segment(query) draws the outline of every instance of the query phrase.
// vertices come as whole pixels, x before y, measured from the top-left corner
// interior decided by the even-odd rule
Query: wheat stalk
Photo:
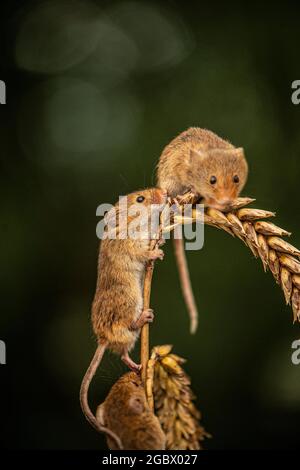
[[[144,385],[145,391],[147,390],[146,379],[146,375],[147,367],[149,359],[149,323],[146,323],[141,330],[141,346],[140,350],[141,364],[142,367],[141,370],[142,381]],[[152,281],[153,274],[155,263],[154,261],[149,261],[146,266],[145,273],[143,291],[143,308],[144,310],[150,307],[150,301]],[[167,220],[167,215],[169,212],[169,204],[166,204],[162,211],[160,215],[160,221],[159,226],[156,233],[150,243],[149,250],[154,250],[162,239],[164,229],[166,233],[166,227],[165,220]],[[149,398],[150,395],[148,395],[148,403],[152,411],[153,409],[153,399]]]
[[[200,424],[201,415],[193,403],[195,397],[190,387],[190,379],[184,371],[182,365],[185,361],[183,358],[171,353],[172,347],[171,345],[153,347],[147,369],[146,380],[146,394],[149,404],[153,406],[162,428],[166,436],[166,450],[193,450],[202,449],[201,443],[205,438],[210,436]]]
[[[204,223],[225,231],[230,234],[239,238],[250,248],[254,256],[261,259],[265,272],[269,268],[277,282],[283,290],[286,302],[292,305],[294,322],[300,319],[300,263],[298,259],[300,256],[300,251],[295,247],[281,238],[282,237],[291,235],[292,234],[270,222],[260,219],[265,219],[275,216],[275,212],[252,208],[243,207],[254,201],[254,199],[246,198],[237,198],[231,206],[230,212],[224,213],[218,210],[210,208],[206,208],[204,214]],[[193,210],[191,218],[175,215],[173,219],[173,224],[165,227],[163,229],[167,232],[174,229],[176,225],[198,221],[203,221],[203,216],[197,210]]]

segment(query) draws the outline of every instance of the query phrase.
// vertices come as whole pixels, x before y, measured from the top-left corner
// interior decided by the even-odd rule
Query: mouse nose
[[[231,204],[232,200],[233,199],[227,198],[223,198],[219,200],[218,199],[218,203],[223,206],[225,207]]]

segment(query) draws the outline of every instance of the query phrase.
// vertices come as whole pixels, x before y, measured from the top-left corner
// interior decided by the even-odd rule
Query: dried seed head
[[[205,224],[210,225],[216,227],[217,225],[215,220],[206,213],[204,215],[204,220]],[[197,218],[196,219],[197,221]]]
[[[232,227],[241,232],[241,234],[245,234],[245,232],[243,226],[243,225],[238,217],[233,213],[229,213],[227,214],[226,215],[227,219],[231,225]]]
[[[278,237],[271,237],[268,239],[268,243],[270,247],[277,251],[289,254],[298,256],[300,255],[300,251],[295,247],[287,242]]]
[[[269,253],[269,266],[272,273],[277,282],[279,281],[280,271],[280,266],[278,257],[275,250],[270,250]]]
[[[147,378],[151,382],[154,396],[155,411],[166,437],[166,449],[173,450],[196,450],[202,448],[201,443],[205,438],[210,436],[199,423],[200,413],[196,408],[193,402],[194,396],[190,388],[190,380],[180,366],[185,360],[178,356],[170,353],[170,346],[159,346],[152,350],[151,358],[148,363],[147,374]],[[163,352],[163,356],[160,356],[159,352]]]
[[[182,369],[177,362],[173,358],[169,356],[166,356],[161,359],[161,363],[162,363],[164,367],[167,371],[177,375],[181,375],[183,374],[183,370]]]
[[[263,264],[264,270],[266,272],[268,268],[269,254],[269,249],[268,245],[264,236],[260,234],[258,234],[257,238],[259,247],[258,250],[258,252]]]
[[[293,273],[296,274],[300,274],[300,262],[294,258],[288,255],[280,255],[279,258],[279,260],[282,266],[283,266]]]
[[[173,354],[169,354],[169,358],[170,357],[176,361],[177,363],[181,365],[182,364],[186,363],[186,359],[183,358],[177,355],[172,353]]]
[[[259,256],[258,249],[258,243],[257,236],[252,223],[250,222],[243,222],[243,226],[246,236],[245,241],[248,246],[249,247],[256,258]]]
[[[300,275],[295,275],[295,273],[292,277],[292,281],[296,288],[299,289],[300,289]]]
[[[300,321],[300,290],[294,287],[292,295],[292,306],[294,317],[294,322],[298,321],[296,320]]]
[[[244,208],[239,210],[238,210],[237,214],[239,219],[243,221],[245,220],[250,221],[254,221],[263,218],[268,218],[277,215],[273,212],[257,209],[248,208]]]
[[[243,222],[243,227],[247,237],[257,248],[258,246],[258,244],[257,235],[252,223],[247,221],[245,222]]]
[[[273,212],[254,209],[243,208],[234,213],[227,213],[226,217],[231,226],[225,226],[223,218],[221,221],[219,213],[215,219],[215,213],[210,210],[210,224],[227,231],[233,232],[235,236],[241,239],[251,250],[255,257],[259,256],[263,263],[265,272],[269,267],[277,283],[281,284],[287,304],[292,300],[294,319],[299,319],[299,304],[298,304],[300,288],[300,263],[294,256],[300,257],[300,250],[280,238],[283,236],[291,236],[289,232],[269,222],[257,220],[259,218],[271,217],[275,215]]]
[[[251,203],[255,201],[255,199],[246,197],[238,197],[240,198],[236,198],[232,203],[230,209],[232,210],[236,210],[240,208],[250,204]]]
[[[226,216],[220,211],[216,209],[210,208],[208,208],[206,212],[208,216],[212,218],[215,222],[215,223],[223,225],[221,224],[224,224],[225,226],[229,226],[231,225]]]
[[[163,346],[158,346],[153,348],[153,352],[155,352],[155,353],[159,358],[163,358],[163,357],[168,355],[171,351],[173,347],[172,345],[161,345]]]
[[[258,220],[275,216],[274,212],[259,209],[245,208],[244,206],[255,200],[248,198],[238,198],[231,205],[231,212],[226,212],[226,214],[212,208],[206,208],[204,215],[204,223],[225,231],[232,235],[237,237],[243,241],[251,250],[255,257],[261,258],[265,272],[269,267],[277,283],[281,285],[287,302],[292,299],[294,318],[299,319],[299,314],[298,301],[300,289],[300,262],[294,257],[300,257],[300,250],[279,237],[290,236],[291,233],[269,222]],[[193,215],[187,222],[200,220],[197,211],[193,211]]]
[[[263,221],[259,221],[254,224],[255,231],[257,232],[267,236],[281,236],[279,237],[285,236],[289,236],[292,234],[291,233],[279,227],[272,223]]]
[[[290,303],[290,299],[292,292],[292,277],[290,273],[286,268],[282,268],[281,271],[281,282],[282,288],[284,292],[286,303],[288,304]]]

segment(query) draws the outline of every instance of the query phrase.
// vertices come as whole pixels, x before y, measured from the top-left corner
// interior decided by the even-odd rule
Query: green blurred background
[[[166,1],[162,2],[51,0],[1,4],[1,59],[0,78],[7,84],[7,104],[0,109],[1,171],[1,294],[0,338],[7,343],[7,365],[0,368],[2,447],[32,449],[105,449],[105,440],[86,423],[79,406],[78,395],[81,380],[95,347],[89,319],[95,284],[98,243],[96,236],[96,207],[103,202],[115,202],[118,196],[139,188],[155,184],[155,165],[164,146],[177,134],[190,126],[206,127],[245,149],[250,168],[249,180],[243,194],[257,198],[257,207],[277,211],[276,223],[293,232],[292,243],[299,246],[299,143],[300,108],[291,103],[291,81],[300,78],[299,55],[299,7],[288,2],[263,6],[225,3],[221,6],[198,2]],[[187,358],[186,370],[190,374],[205,427],[214,437],[204,444],[209,449],[272,448],[296,448],[299,442],[300,396],[300,368],[291,364],[291,342],[300,337],[298,324],[293,325],[291,308],[285,306],[283,295],[270,274],[264,274],[262,267],[241,242],[220,231],[206,228],[204,250],[187,253],[200,314],[199,331],[190,337],[188,318],[181,295],[171,244],[167,243],[165,261],[156,265],[151,303],[157,315],[151,331],[151,345],[173,343],[175,352]],[[117,357],[107,354],[92,386],[91,401],[93,407],[100,403],[125,368]]]

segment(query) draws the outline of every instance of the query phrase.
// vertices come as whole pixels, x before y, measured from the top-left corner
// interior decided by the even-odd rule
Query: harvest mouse
[[[224,211],[228,210],[232,201],[239,195],[247,180],[248,168],[243,149],[234,147],[231,143],[219,137],[214,132],[196,127],[192,127],[175,137],[164,149],[160,157],[157,169],[157,186],[167,191],[168,195],[173,198],[180,197],[190,190],[195,196],[195,200],[201,201],[205,206]],[[196,332],[198,321],[198,314],[191,285],[189,273],[185,255],[183,239],[174,239],[174,247],[183,293],[191,321],[191,333]]]
[[[97,430],[110,434],[112,433],[100,426],[90,409],[88,402],[88,391],[90,383],[98,368],[106,349],[116,352],[131,370],[138,372],[141,366],[137,364],[130,358],[129,353],[133,348],[143,325],[148,322],[152,322],[154,317],[152,309],[143,310],[143,283],[146,265],[150,260],[163,259],[163,251],[158,247],[153,250],[149,250],[150,238],[136,239],[128,238],[104,238],[101,243],[98,261],[98,275],[95,295],[92,306],[92,326],[98,342],[98,347],[83,379],[80,392],[80,399],[82,410],[90,424]],[[158,206],[166,203],[166,194],[162,189],[152,188],[132,193],[127,196],[127,204],[126,217],[127,225],[136,220],[135,215],[129,215],[132,207],[145,211],[148,220],[159,210]],[[117,229],[119,229],[119,223],[124,214],[124,209],[120,201],[107,214],[108,220],[112,215],[117,214]]]
[[[140,376],[133,372],[129,372],[124,375],[114,384],[104,402],[97,408],[96,417],[100,425],[109,429],[118,436],[124,449],[129,450],[164,450],[166,437],[162,430],[158,419],[151,410],[148,404]],[[108,434],[107,439],[108,445],[111,450],[117,449],[114,441]]]

